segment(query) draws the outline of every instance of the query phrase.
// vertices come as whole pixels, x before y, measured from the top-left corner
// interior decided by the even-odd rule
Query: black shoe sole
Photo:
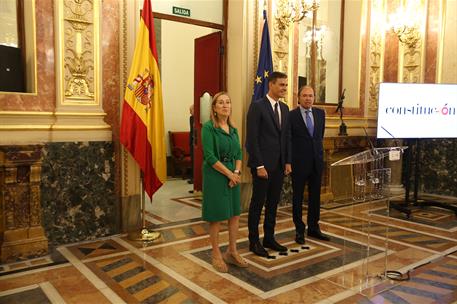
[[[262,247],[266,248],[279,252],[286,252],[288,251],[287,247],[284,247],[284,249],[273,248],[268,246],[263,245],[265,246]]]
[[[251,250],[249,251],[256,255],[262,257],[268,258],[269,254],[268,253],[264,254],[262,254],[255,252]]]
[[[310,235],[308,233],[308,237],[310,237],[324,241],[330,241],[330,238],[325,236],[321,237],[322,236]]]

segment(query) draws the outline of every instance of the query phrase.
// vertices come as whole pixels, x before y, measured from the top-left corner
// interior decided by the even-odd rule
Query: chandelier
[[[277,3],[277,8],[275,14],[275,18],[278,24],[278,28],[282,34],[286,29],[287,29],[290,23],[299,22],[305,18],[309,12],[316,11],[319,7],[319,0],[279,0]]]
[[[402,7],[398,8],[396,12],[389,16],[389,24],[392,30],[397,36],[400,42],[406,46],[413,49],[417,46],[421,39],[420,32],[420,19],[419,8],[414,6],[414,4],[411,0],[406,7]]]

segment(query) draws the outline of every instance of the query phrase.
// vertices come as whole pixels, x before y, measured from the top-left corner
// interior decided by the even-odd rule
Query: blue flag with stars
[[[259,57],[258,66],[257,72],[254,81],[254,90],[253,94],[252,101],[265,97],[268,91],[268,76],[272,73],[273,69],[273,65],[272,60],[270,39],[266,11],[263,11],[264,22],[262,34],[261,45]]]

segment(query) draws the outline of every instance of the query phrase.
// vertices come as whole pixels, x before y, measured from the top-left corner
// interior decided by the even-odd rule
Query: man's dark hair
[[[273,72],[269,75],[268,80],[269,84],[271,82],[276,82],[277,79],[280,79],[287,78],[287,74],[281,72],[275,71]]]

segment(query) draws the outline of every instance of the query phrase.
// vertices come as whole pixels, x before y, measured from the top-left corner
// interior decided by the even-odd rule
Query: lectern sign
[[[405,83],[381,83],[379,93],[378,120],[377,138],[457,138],[457,84],[427,84]]]

